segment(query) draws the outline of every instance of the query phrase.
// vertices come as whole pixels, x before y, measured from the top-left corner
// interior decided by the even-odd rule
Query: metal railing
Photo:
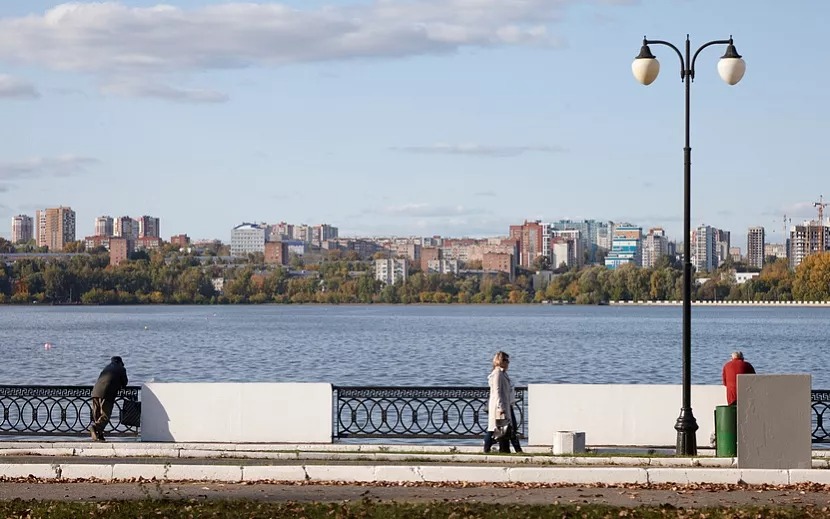
[[[2,421],[0,421],[0,435],[9,436],[76,436],[89,435],[88,428],[92,420],[91,394],[92,386],[11,386],[0,386],[0,408],[2,408]],[[124,400],[139,400],[140,386],[129,386],[119,392],[114,405],[110,423],[105,431],[108,436],[137,436],[140,428],[127,426],[121,423],[122,409]]]
[[[830,443],[830,422],[830,394],[830,390],[811,390],[812,430],[812,443]]]
[[[386,386],[333,386],[333,439],[360,438],[459,439],[481,438],[486,428],[489,388],[441,386],[430,387]],[[0,386],[0,408],[2,412],[0,423],[0,436],[86,436],[91,419],[91,386],[7,386]],[[811,390],[812,444],[830,444],[830,390]],[[139,436],[139,427],[123,425],[121,421],[124,400],[139,400],[140,386],[131,386],[119,392],[107,431],[108,436]],[[527,387],[517,387],[514,407],[519,437],[526,438],[527,424]]]
[[[334,421],[333,435],[335,439],[356,438],[394,438],[459,439],[481,438],[486,429],[489,392],[489,387],[454,387],[446,386],[424,387],[389,386],[334,386]],[[527,387],[515,387],[514,414],[517,421],[517,432],[520,438],[526,437],[526,401]]]

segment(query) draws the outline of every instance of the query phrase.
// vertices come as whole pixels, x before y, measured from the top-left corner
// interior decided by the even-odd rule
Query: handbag
[[[492,433],[493,440],[498,440],[504,437],[508,436],[509,432],[510,422],[508,419],[496,419],[496,424],[495,428]]]
[[[141,417],[141,402],[136,400],[124,400],[122,405],[121,412],[120,423],[128,427],[140,427]]]

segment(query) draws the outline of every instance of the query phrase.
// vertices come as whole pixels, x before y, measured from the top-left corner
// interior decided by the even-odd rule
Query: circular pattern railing
[[[830,443],[830,422],[830,394],[830,390],[815,390],[811,392],[812,424],[812,443]]]
[[[91,397],[92,386],[0,386],[0,408],[2,415],[0,422],[0,435],[10,436],[72,436],[87,435],[92,416]],[[139,400],[140,386],[131,386],[118,393],[106,432],[110,436],[137,436],[139,427],[131,427],[121,423],[124,400]]]
[[[489,393],[489,387],[410,387],[400,386],[370,387],[366,386],[354,387],[335,386],[334,438],[432,438],[453,439],[481,437],[486,429]],[[516,387],[514,413],[516,417],[519,437],[525,438],[525,421],[526,387]]]

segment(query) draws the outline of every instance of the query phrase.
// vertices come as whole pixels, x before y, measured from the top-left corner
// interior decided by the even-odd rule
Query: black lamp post
[[[690,114],[690,88],[695,75],[695,62],[700,52],[707,47],[714,45],[726,45],[726,51],[718,63],[718,72],[722,79],[731,86],[737,84],[745,74],[746,64],[737,53],[731,37],[727,40],[715,40],[702,45],[692,56],[688,34],[685,43],[685,57],[677,47],[666,41],[644,39],[640,53],[632,64],[632,71],[636,79],[644,85],[649,85],[656,79],[660,68],[659,63],[649,48],[650,44],[668,46],[676,52],[680,60],[681,67],[680,76],[685,83],[685,136],[684,159],[684,260],[683,283],[682,340],[682,407],[675,426],[677,433],[676,451],[678,455],[697,455],[696,433],[698,426],[691,407],[691,294],[692,272],[690,238],[691,234],[690,223],[691,201],[690,195],[691,179]]]

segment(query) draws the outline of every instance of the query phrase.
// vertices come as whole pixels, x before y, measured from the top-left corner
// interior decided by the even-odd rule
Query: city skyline
[[[748,66],[744,80],[733,88],[721,82],[715,70],[722,49],[709,49],[700,54],[692,97],[692,227],[706,224],[733,231],[733,242],[745,249],[747,228],[763,225],[769,243],[783,242],[784,213],[796,223],[817,217],[813,204],[824,193],[821,154],[830,114],[822,88],[821,21],[830,11],[824,3],[790,10],[771,2],[596,1],[535,0],[518,5],[509,1],[263,2],[248,4],[210,0],[131,1],[108,3],[35,1],[0,6],[0,104],[4,111],[0,169],[0,217],[9,223],[13,216],[63,204],[75,209],[81,237],[100,214],[152,214],[164,221],[164,234],[229,241],[232,226],[247,221],[332,222],[347,236],[411,235],[498,236],[521,220],[595,219],[664,228],[673,241],[682,238],[682,90],[675,57],[666,49],[653,49],[663,66],[659,79],[647,89],[635,82],[629,69],[644,34],[680,45],[688,31],[695,45],[732,35]],[[3,225],[0,236],[10,238],[10,225]]]

